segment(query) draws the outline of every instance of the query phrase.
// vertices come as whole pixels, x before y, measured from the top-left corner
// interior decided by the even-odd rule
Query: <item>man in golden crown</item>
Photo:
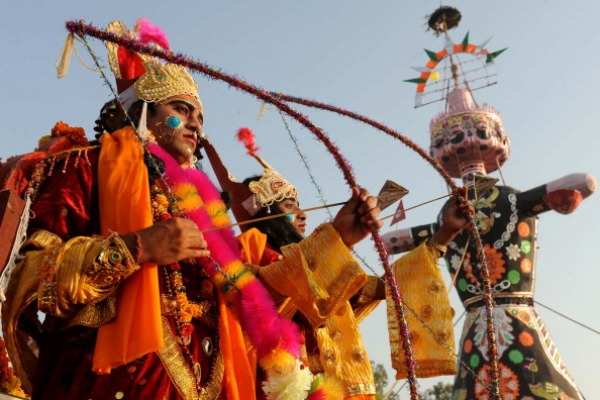
[[[370,361],[359,330],[358,325],[385,297],[384,281],[375,276],[366,276],[345,251],[330,252],[331,260],[317,265],[307,265],[303,272],[297,269],[297,265],[276,262],[294,251],[298,243],[301,247],[309,242],[303,242],[306,229],[306,214],[299,208],[299,194],[295,186],[269,165],[257,152],[253,133],[247,128],[240,128],[237,137],[245,143],[249,154],[257,160],[263,168],[262,174],[245,179],[242,183],[236,182],[225,168],[213,146],[206,141],[204,149],[222,187],[227,191],[231,208],[243,232],[238,238],[241,245],[243,259],[255,268],[256,273],[278,301],[280,314],[297,322],[303,335],[302,358],[313,374],[323,373],[339,382],[347,399],[375,399],[374,379]],[[320,292],[328,295],[327,301],[314,303]],[[327,227],[323,225],[317,228],[316,235]],[[337,262],[344,257],[348,262]]]
[[[2,329],[12,364],[25,390],[35,399],[204,399],[253,400],[262,395],[269,399],[359,399],[375,392],[369,383],[353,393],[341,391],[337,376],[313,375],[301,356],[302,339],[297,326],[280,314],[263,281],[278,288],[314,327],[325,325],[332,316],[347,317],[339,311],[367,280],[348,249],[379,227],[377,200],[359,187],[331,223],[321,225],[311,235],[282,249],[282,257],[262,268],[270,272],[257,276],[233,235],[227,211],[219,192],[207,177],[193,166],[202,134],[204,114],[196,83],[186,70],[109,43],[109,62],[117,80],[119,99],[104,106],[97,124],[99,141],[87,142],[81,131],[60,122],[38,150],[18,160],[2,184],[28,199],[34,219],[30,220],[20,258],[3,273],[6,300],[2,308]],[[166,49],[169,42],[143,19],[131,33],[119,21],[109,24],[110,32],[145,38]],[[346,368],[331,357],[323,356],[337,368]],[[362,362],[366,353],[357,351],[353,358]],[[337,332],[329,331],[331,342]]]

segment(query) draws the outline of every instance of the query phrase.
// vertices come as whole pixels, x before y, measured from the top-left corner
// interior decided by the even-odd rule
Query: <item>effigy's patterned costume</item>
[[[569,375],[545,326],[534,308],[535,261],[537,224],[536,215],[549,209],[544,203],[545,187],[540,187],[524,192],[505,186],[496,186],[479,195],[475,203],[477,223],[481,233],[495,299],[494,319],[497,335],[502,394],[504,399],[582,399],[573,380]],[[483,301],[480,266],[471,262],[475,257],[475,247],[468,233],[464,232],[451,242],[444,257],[450,273],[455,279],[455,286],[467,312],[460,343],[458,371],[454,387],[455,399],[488,399],[486,386],[489,382],[488,349],[485,312]],[[435,224],[412,228],[413,237],[418,242],[427,240],[436,229]]]
[[[594,179],[583,174],[569,176],[557,181],[522,192],[507,186],[496,185],[497,180],[485,175],[501,167],[508,157],[510,143],[499,114],[492,106],[475,104],[469,89],[457,86],[448,93],[448,110],[431,120],[431,153],[452,177],[462,178],[468,190],[468,197],[475,209],[475,221],[481,237],[490,277],[495,305],[493,316],[497,340],[501,395],[505,400],[560,399],[582,399],[573,379],[569,375],[545,326],[534,308],[535,260],[537,233],[537,216],[551,208],[564,213],[572,212],[561,209],[561,201],[579,196],[581,191],[587,196],[596,189]],[[467,312],[460,344],[454,391],[454,399],[489,400],[488,387],[491,381],[488,352],[487,319],[484,303],[481,265],[473,261],[477,259],[474,239],[466,229],[450,242],[444,256],[455,286]],[[437,224],[424,225],[385,234],[384,239],[390,253],[399,253],[429,242],[441,222],[441,213]],[[415,268],[421,270],[427,266],[415,264],[406,266],[405,255],[396,262],[406,269]]]

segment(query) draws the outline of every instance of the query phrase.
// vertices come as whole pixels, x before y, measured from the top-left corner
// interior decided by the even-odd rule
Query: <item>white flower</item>
[[[303,400],[306,398],[311,387],[313,376],[308,367],[301,367],[301,362],[297,360],[294,369],[288,373],[280,375],[273,374],[264,381],[262,386],[268,400]]]
[[[510,260],[515,261],[519,259],[520,258],[520,254],[521,252],[519,246],[515,244],[511,244],[505,248],[507,256]]]

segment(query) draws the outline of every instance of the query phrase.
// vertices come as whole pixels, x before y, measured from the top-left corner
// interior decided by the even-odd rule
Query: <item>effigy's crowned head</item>
[[[472,173],[487,174],[497,170],[508,158],[510,151],[510,140],[505,132],[500,115],[494,108],[488,105],[476,105],[471,92],[468,88],[457,86],[448,93],[446,111],[433,118],[430,124],[431,141],[430,148],[430,153],[452,177],[461,178]]]
[[[108,58],[111,69],[116,78],[120,101],[127,109],[140,100],[149,103],[163,103],[174,97],[185,97],[197,104],[198,108],[202,111],[202,104],[198,90],[198,86],[187,69],[175,64],[165,63],[154,57],[134,52],[115,43],[107,42]],[[162,31],[145,19],[139,19],[133,31],[129,30],[121,21],[113,21],[108,25],[107,30],[120,36],[137,39],[141,43],[158,47],[166,51],[170,51],[168,40]]]

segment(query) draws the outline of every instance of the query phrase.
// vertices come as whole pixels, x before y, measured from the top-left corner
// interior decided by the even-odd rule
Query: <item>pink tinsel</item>
[[[246,285],[242,290],[241,303],[241,308],[244,312],[241,316],[242,321],[248,335],[252,340],[257,349],[259,359],[266,355],[270,352],[277,348],[284,349],[295,357],[299,357],[301,339],[298,327],[291,321],[280,316],[274,308],[274,304],[269,294],[265,288],[258,280],[254,280]]]
[[[241,127],[238,131],[236,136],[239,141],[243,143],[246,148],[248,154],[254,157],[259,149],[257,145],[256,146],[255,136],[251,129],[246,127]]]
[[[151,22],[146,18],[139,18],[136,23],[136,29],[140,43],[147,44],[153,43],[158,45],[165,50],[170,50],[169,42],[166,35],[161,28]]]

